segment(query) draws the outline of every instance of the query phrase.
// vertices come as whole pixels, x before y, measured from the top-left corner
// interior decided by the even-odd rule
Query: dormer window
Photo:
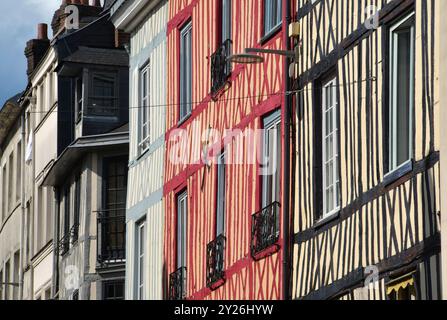
[[[118,110],[116,103],[117,99],[117,87],[116,89],[117,82],[116,75],[111,73],[93,73],[90,79],[91,81],[89,99],[88,111],[88,115],[95,116],[117,116]]]

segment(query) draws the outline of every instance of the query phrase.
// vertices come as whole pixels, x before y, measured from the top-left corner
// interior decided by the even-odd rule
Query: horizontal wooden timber
[[[375,187],[361,194],[357,199],[341,210],[339,217],[321,226],[317,225],[310,228],[304,231],[296,233],[293,238],[295,244],[301,244],[308,241],[338,224],[347,219],[357,212],[368,203],[376,200],[390,191],[407,182],[422,173],[434,167],[439,161],[439,152],[434,152],[425,158],[415,163],[412,171],[407,174],[390,185],[386,185],[382,182]]]
[[[317,79],[327,72],[342,58],[362,40],[377,30],[368,28],[362,23],[358,28],[341,41],[334,49],[311,68],[300,75],[294,84],[294,91],[304,87],[308,83]],[[413,7],[415,0],[394,0],[384,5],[379,12],[379,26],[382,26],[388,23]],[[313,4],[304,5],[306,14],[308,14],[313,7],[317,5],[321,0]],[[298,17],[299,19],[304,18],[304,14]]]
[[[405,268],[411,268],[416,267],[417,264],[431,256],[440,252],[440,234],[438,233],[420,242],[414,246],[391,257],[382,261],[376,265],[379,271],[379,280],[387,277],[394,271]],[[299,299],[302,300],[325,300],[333,298],[347,291],[359,288],[364,286],[364,282],[367,276],[364,272],[364,268],[359,268],[340,279],[325,287],[323,287]]]

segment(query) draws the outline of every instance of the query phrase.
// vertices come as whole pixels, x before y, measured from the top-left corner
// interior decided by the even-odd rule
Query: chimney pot
[[[38,24],[38,30],[37,39],[42,40],[48,40],[48,28],[47,24],[43,23],[39,23],[41,24]]]

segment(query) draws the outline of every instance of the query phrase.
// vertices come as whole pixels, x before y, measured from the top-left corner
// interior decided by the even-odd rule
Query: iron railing
[[[125,210],[121,209],[114,209],[112,210],[105,210],[97,212],[98,220],[97,218],[98,228],[98,255],[97,259],[100,264],[104,264],[124,262],[125,256],[125,240],[126,236],[125,215]]]
[[[73,225],[70,231],[70,233],[71,243],[73,244],[77,242],[79,238],[79,224],[74,224],[76,225]]]
[[[278,202],[274,202],[274,203],[266,207],[259,212],[252,215],[252,222],[251,245],[251,253],[253,257],[277,243],[279,239],[280,228],[279,219],[280,205]]]
[[[58,247],[59,253],[62,257],[63,256],[67,253],[68,253],[70,245],[70,232],[68,232],[64,234],[64,235],[58,242]]]
[[[184,300],[186,297],[186,267],[183,267],[170,274],[169,279],[169,299],[172,300]]]
[[[214,241],[210,242],[207,246],[207,286],[210,287],[217,282],[224,279],[224,250],[226,237],[220,234]]]
[[[226,84],[227,80],[231,73],[231,62],[227,59],[230,57],[232,50],[232,42],[229,38],[222,43],[222,44],[211,57],[211,70],[212,88],[212,92],[215,93]]]

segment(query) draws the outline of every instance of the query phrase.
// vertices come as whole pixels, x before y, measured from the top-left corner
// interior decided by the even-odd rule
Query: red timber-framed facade
[[[287,18],[284,8],[289,5],[287,1],[217,0],[170,0],[169,5],[169,19],[167,31],[168,47],[168,76],[166,159],[164,193],[166,216],[164,231],[164,273],[165,299],[283,299],[284,228],[283,223],[284,193],[285,129],[285,57],[277,55],[263,55],[265,62],[256,64],[229,64],[226,59],[233,53],[242,53],[247,47],[286,50]],[[266,136],[252,140],[253,144],[243,142],[241,154],[235,142],[236,138],[225,133],[234,128],[244,133],[248,130],[264,129],[271,133],[268,148],[264,148]],[[270,175],[263,175],[261,165],[248,159],[259,150],[268,150],[272,150],[276,170]],[[200,161],[202,154],[208,154],[210,162]],[[211,160],[218,159],[224,153],[224,165]],[[180,136],[189,140],[179,148]],[[239,161],[233,159],[243,154]]]

